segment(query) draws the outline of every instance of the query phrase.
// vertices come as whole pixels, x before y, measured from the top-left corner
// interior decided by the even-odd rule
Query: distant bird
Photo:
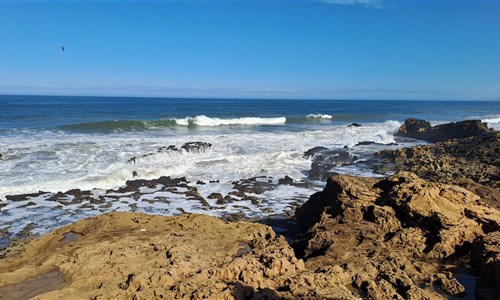
[[[64,53],[65,49],[64,45],[61,45],[61,49]]]

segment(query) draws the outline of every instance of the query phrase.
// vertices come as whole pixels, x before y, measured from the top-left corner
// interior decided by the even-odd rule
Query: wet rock
[[[399,129],[398,134],[402,136],[433,142],[437,142],[449,140],[449,139],[464,138],[481,135],[492,132],[493,130],[487,127],[487,123],[483,123],[479,120],[469,120],[453,123],[442,124],[432,127],[430,122],[413,118],[405,120],[404,124]]]
[[[355,143],[355,147],[357,146],[372,145],[377,143],[373,141],[363,141],[361,142],[360,142],[356,144]]]
[[[358,123],[353,123],[349,125],[347,126],[349,127],[361,127],[362,125]]]
[[[178,149],[175,145],[170,145],[167,147],[162,147],[158,148],[158,153],[163,152],[172,151],[179,152],[182,150]]]
[[[271,182],[267,181],[262,181],[268,177],[255,177],[251,178],[245,179],[233,182],[233,188],[243,193],[248,193],[261,194],[266,191],[270,191],[275,189],[275,185]]]
[[[29,199],[30,198],[38,197],[39,196],[46,193],[47,192],[40,191],[37,193],[32,193],[16,195],[7,195],[5,196],[6,200],[15,201],[24,201]]]
[[[207,150],[211,148],[212,144],[210,143],[198,141],[194,142],[188,142],[182,145],[181,148],[182,150],[183,148],[186,152],[199,153],[205,152]]]
[[[223,199],[223,195],[220,193],[212,193],[206,198],[210,199],[214,199],[221,200]]]
[[[206,185],[206,183],[202,181],[197,181],[196,184],[201,185]]]
[[[348,151],[344,149],[328,149],[315,153],[311,166],[311,170],[309,171],[308,178],[312,180],[325,180],[332,174],[331,169],[338,166],[348,165],[352,163],[353,159],[350,155]]]
[[[317,153],[327,149],[327,148],[322,146],[318,146],[313,148],[312,148],[306,151],[303,155],[304,158],[308,158],[312,157]]]
[[[292,185],[294,181],[293,180],[293,179],[288,176],[285,176],[285,177],[278,180],[278,183],[284,185]]]

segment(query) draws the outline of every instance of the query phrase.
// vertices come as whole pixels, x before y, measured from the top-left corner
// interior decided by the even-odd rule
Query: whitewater
[[[309,178],[313,158],[303,155],[307,150],[320,146],[334,151],[345,151],[352,161],[348,164],[340,164],[331,168],[331,173],[376,177],[388,175],[374,173],[370,166],[370,160],[377,151],[411,146],[424,142],[400,138],[394,135],[405,118],[414,117],[429,120],[434,124],[467,119],[481,119],[496,129],[500,129],[500,102],[442,102],[372,101],[185,99],[73,97],[0,96],[0,230],[6,232],[8,238],[15,237],[28,228],[37,235],[85,217],[112,211],[138,211],[166,215],[174,215],[184,212],[222,216],[237,214],[244,218],[259,218],[289,214],[313,193],[322,189],[325,183],[317,178]],[[142,187],[139,195],[115,192],[129,181],[138,179],[153,180],[163,176],[175,178],[185,177],[187,187],[167,188],[160,185],[153,188]],[[274,186],[259,194],[248,193],[248,199],[236,196],[235,182],[250,179]],[[86,200],[80,203],[71,203],[75,196],[66,191],[75,190],[87,191],[105,203],[95,204]],[[191,142],[200,142],[212,145],[200,151],[187,151],[181,146]],[[234,197],[236,201],[222,204],[209,196],[214,193]],[[27,193],[36,193],[17,201],[7,200],[8,195],[18,195]],[[296,185],[280,185],[278,180],[289,177]],[[194,190],[204,201],[192,201],[189,196]],[[56,195],[63,197],[59,202],[49,200]],[[179,151],[165,151],[174,148]]]

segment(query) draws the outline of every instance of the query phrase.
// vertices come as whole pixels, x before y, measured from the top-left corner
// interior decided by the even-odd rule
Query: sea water
[[[420,142],[399,139],[393,135],[406,118],[413,117],[429,120],[433,124],[470,119],[482,119],[491,127],[500,129],[500,101],[380,101],[208,99],[36,96],[0,96],[0,201],[8,204],[0,210],[0,229],[8,228],[11,233],[30,223],[37,223],[38,234],[85,216],[115,210],[129,210],[129,206],[117,203],[107,210],[87,211],[79,207],[54,210],[55,202],[45,201],[43,196],[30,200],[37,205],[25,207],[25,203],[15,203],[5,200],[5,196],[42,191],[53,193],[76,189],[99,191],[118,188],[130,179],[154,179],[161,176],[184,177],[191,182],[218,182],[197,187],[204,198],[213,192],[227,193],[233,189],[232,181],[258,176],[276,179],[288,176],[297,181],[306,181],[312,160],[303,156],[304,152],[318,145],[339,150],[347,146],[360,161],[369,159],[375,152],[383,149],[410,146]],[[316,182],[315,188],[281,187],[260,196],[266,198],[267,209],[252,211],[254,217],[266,215],[262,211],[279,214],[288,208],[290,199],[306,199],[315,191],[321,189],[324,183]],[[177,205],[185,211],[221,215],[221,210],[208,212],[188,203],[178,195],[168,195],[173,199],[169,205],[151,205],[139,201],[137,211],[175,215],[175,210],[169,209]],[[159,148],[174,145],[179,148],[183,143],[197,141],[213,144],[209,150],[198,152],[174,151],[158,152]],[[372,172],[364,163],[336,168],[335,172],[366,176],[384,176]],[[378,143],[361,147],[352,146],[365,141]],[[227,211],[238,211],[239,204],[235,209],[231,204],[223,208]],[[362,126],[347,126],[356,122]]]

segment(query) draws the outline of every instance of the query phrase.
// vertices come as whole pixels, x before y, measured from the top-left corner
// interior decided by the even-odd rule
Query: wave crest
[[[239,125],[280,125],[286,123],[286,117],[267,118],[253,117],[248,117],[225,119],[217,118],[213,118],[202,115],[194,117],[188,117],[181,119],[174,119],[177,125],[186,126],[214,127],[216,126]]]
[[[333,118],[332,115],[324,114],[310,114],[306,116],[307,118],[322,119],[331,119]]]

